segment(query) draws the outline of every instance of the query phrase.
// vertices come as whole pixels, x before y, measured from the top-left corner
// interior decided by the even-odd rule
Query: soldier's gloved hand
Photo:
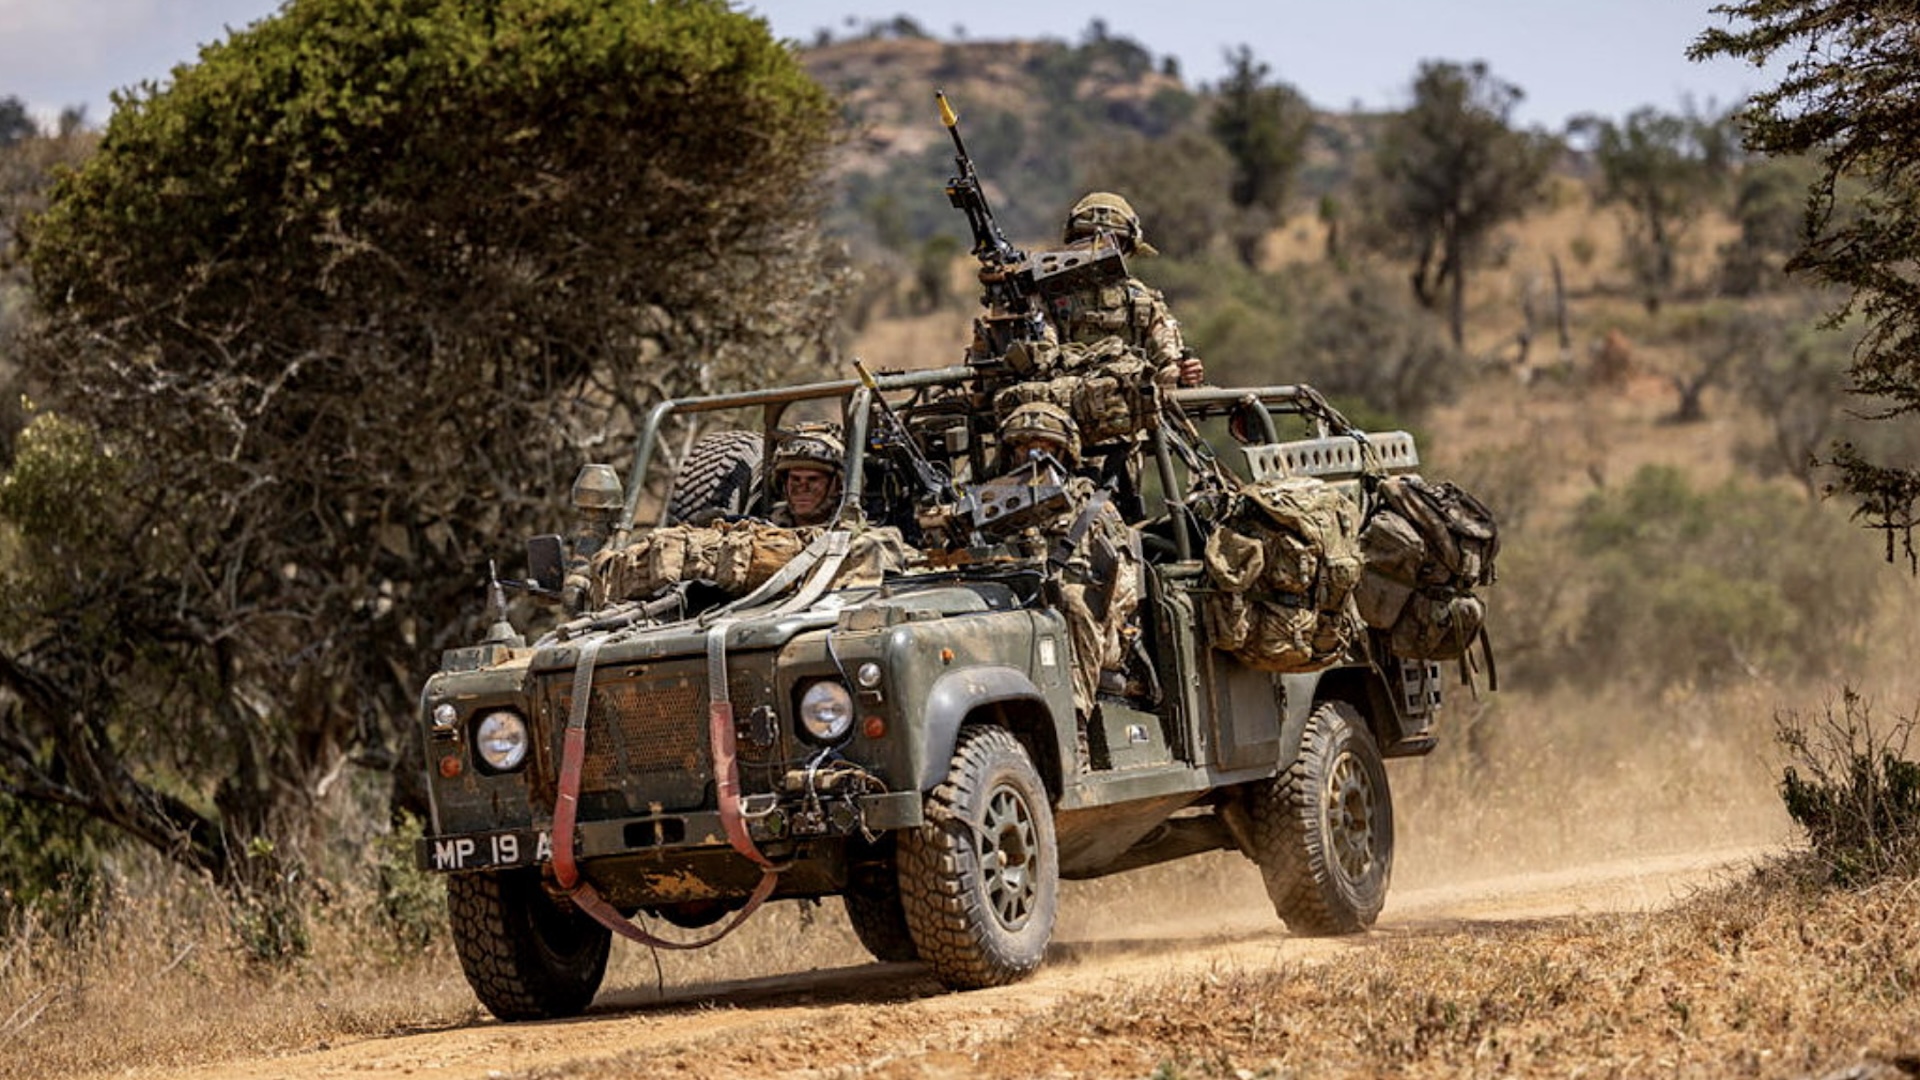
[[[1186,387],[1199,386],[1205,382],[1204,362],[1198,356],[1188,353],[1178,360],[1178,385]]]
[[[561,601],[564,609],[570,614],[579,614],[586,608],[591,592],[591,579],[582,574],[569,574],[564,582],[561,594]]]

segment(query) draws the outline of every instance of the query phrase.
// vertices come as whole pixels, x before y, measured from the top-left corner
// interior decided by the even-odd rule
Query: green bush
[[[209,46],[165,82],[121,95],[96,152],[60,178],[22,232],[38,312],[10,360],[68,426],[36,423],[0,489],[0,684],[0,787],[75,807],[246,894],[248,950],[263,957],[297,956],[305,946],[267,882],[299,868],[299,844],[269,859],[241,850],[256,837],[297,837],[314,812],[311,793],[344,754],[368,765],[390,759],[439,649],[474,628],[477,577],[502,539],[543,530],[578,463],[620,444],[658,398],[757,381],[774,355],[789,372],[819,370],[838,350],[837,297],[845,274],[818,229],[833,103],[762,21],[721,0],[291,0],[276,14]],[[396,771],[397,802],[418,805],[421,770]]]
[[[1866,702],[1849,687],[1837,715],[1831,705],[1816,719],[1789,712],[1776,718],[1776,738],[1794,760],[1784,768],[1779,791],[1788,813],[1805,833],[1814,855],[1834,883],[1851,887],[1891,877],[1911,878],[1920,873],[1920,765],[1905,756],[1914,725],[1910,717],[1897,717],[1890,730],[1877,730]]]
[[[376,922],[390,934],[393,946],[401,955],[428,947],[443,932],[447,922],[445,878],[421,869],[414,863],[414,847],[424,834],[425,822],[412,814],[403,814],[390,833],[378,838],[373,845],[373,878]]]
[[[1616,681],[1626,674],[1660,685],[1709,686],[1744,677],[1829,677],[1860,652],[1874,608],[1879,566],[1871,544],[1838,513],[1777,488],[1733,483],[1702,492],[1674,467],[1649,466],[1639,471],[1623,489],[1596,492],[1579,507],[1571,527],[1578,564],[1566,568],[1590,586],[1586,608],[1564,668],[1596,681]]]

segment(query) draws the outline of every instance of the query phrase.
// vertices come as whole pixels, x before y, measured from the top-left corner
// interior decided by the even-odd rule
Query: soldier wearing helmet
[[[1139,601],[1139,560],[1136,537],[1103,491],[1082,475],[1066,478],[1070,506],[1040,528],[1049,555],[1064,546],[1065,562],[1059,573],[1062,613],[1066,617],[1073,655],[1073,688],[1076,711],[1083,725],[1092,714],[1103,680],[1122,686],[1134,630],[1129,626]],[[1028,463],[1044,452],[1070,471],[1076,465],[1080,449],[1077,425],[1065,410],[1051,402],[1035,401],[1016,406],[999,425],[1002,465],[1009,471]]]
[[[786,527],[820,526],[831,521],[840,500],[844,446],[837,431],[828,426],[803,428],[785,436],[776,447],[773,469],[775,484],[783,499],[768,515],[774,524]]]
[[[1093,283],[1052,298],[1050,314],[1061,342],[1088,344],[1116,335],[1142,352],[1166,383],[1189,386],[1204,382],[1204,364],[1187,350],[1177,322],[1171,315],[1161,294],[1129,274],[1124,281]],[[1069,246],[1116,246],[1123,256],[1157,254],[1145,240],[1140,220],[1124,197],[1110,192],[1093,192],[1080,199],[1067,214],[1063,239]]]
[[[1077,465],[1080,449],[1077,426],[1065,409],[1050,402],[1036,401],[1022,404],[1013,409],[1000,425],[1000,436],[1004,462],[1008,469],[1024,464],[1034,451],[1045,451],[1069,469]]]

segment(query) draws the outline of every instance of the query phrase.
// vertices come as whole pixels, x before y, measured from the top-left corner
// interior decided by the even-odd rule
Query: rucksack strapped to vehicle
[[[1360,631],[1352,593],[1361,576],[1362,559],[1358,541],[1359,508],[1336,488],[1312,477],[1266,479],[1243,487],[1231,497],[1225,516],[1207,539],[1203,558],[1213,593],[1206,598],[1205,615],[1212,644],[1258,670],[1289,673],[1319,671],[1339,661]]]
[[[1473,590],[1494,581],[1499,542],[1496,520],[1485,504],[1453,483],[1431,484],[1412,474],[1382,478],[1375,486],[1376,503],[1359,538],[1366,570],[1356,591],[1359,613],[1369,626],[1385,632],[1392,652],[1407,659],[1463,660],[1476,641],[1483,645],[1491,676],[1492,658],[1484,629],[1485,603]]]

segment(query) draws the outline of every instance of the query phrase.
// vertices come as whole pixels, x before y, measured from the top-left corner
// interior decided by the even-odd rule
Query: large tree
[[[1370,218],[1368,237],[1374,245],[1414,257],[1417,265],[1410,279],[1415,296],[1425,308],[1437,308],[1444,294],[1450,334],[1456,349],[1463,344],[1466,277],[1499,225],[1519,216],[1537,202],[1559,143],[1543,132],[1515,128],[1512,115],[1524,92],[1492,75],[1485,63],[1423,62],[1413,85],[1413,104],[1387,121],[1360,197]]]
[[[1911,3],[1892,0],[1744,0],[1714,7],[1729,25],[1706,30],[1689,51],[1692,58],[1737,57],[1761,66],[1778,59],[1785,67],[1779,83],[1752,96],[1745,112],[1747,148],[1766,155],[1815,157],[1823,172],[1810,193],[1804,243],[1787,268],[1841,288],[1868,326],[1848,371],[1854,390],[1884,405],[1880,416],[1891,421],[1920,411],[1920,223],[1920,145],[1913,124],[1916,88],[1920,86],[1920,14]],[[1845,444],[1835,449],[1843,487],[1860,500],[1860,512],[1869,525],[1886,531],[1889,558],[1898,543],[1913,567],[1920,568],[1912,538],[1920,492],[1920,471],[1903,462],[1879,462]],[[1852,206],[1842,205],[1843,182],[1856,182],[1865,193]]]
[[[1573,130],[1592,134],[1594,157],[1601,171],[1597,192],[1600,203],[1621,207],[1627,264],[1648,311],[1654,313],[1677,286],[1679,256],[1686,238],[1707,204],[1730,181],[1737,138],[1730,115],[1689,109],[1674,114],[1649,106],[1635,110],[1621,123],[1601,117],[1581,117]]]
[[[351,761],[382,762],[439,649],[471,633],[489,557],[554,524],[574,469],[585,459],[623,460],[622,432],[655,400],[818,364],[829,351],[836,280],[815,227],[832,104],[761,21],[716,0],[293,0],[276,15],[207,48],[169,81],[119,98],[97,155],[59,184],[26,236],[41,322],[27,362],[43,411],[0,495],[12,545],[0,660],[0,771],[10,792],[72,806],[222,878],[242,876],[251,838],[289,834]]]
[[[36,134],[37,128],[23,101],[16,96],[0,97],[0,149],[4,149]]]
[[[1214,109],[1209,118],[1209,130],[1233,160],[1233,173],[1227,194],[1244,219],[1235,234],[1241,257],[1251,267],[1257,259],[1260,238],[1281,219],[1296,176],[1304,160],[1306,140],[1313,123],[1313,111],[1304,97],[1289,84],[1269,82],[1270,66],[1255,59],[1250,48],[1244,45],[1227,53],[1230,72],[1218,87]]]

